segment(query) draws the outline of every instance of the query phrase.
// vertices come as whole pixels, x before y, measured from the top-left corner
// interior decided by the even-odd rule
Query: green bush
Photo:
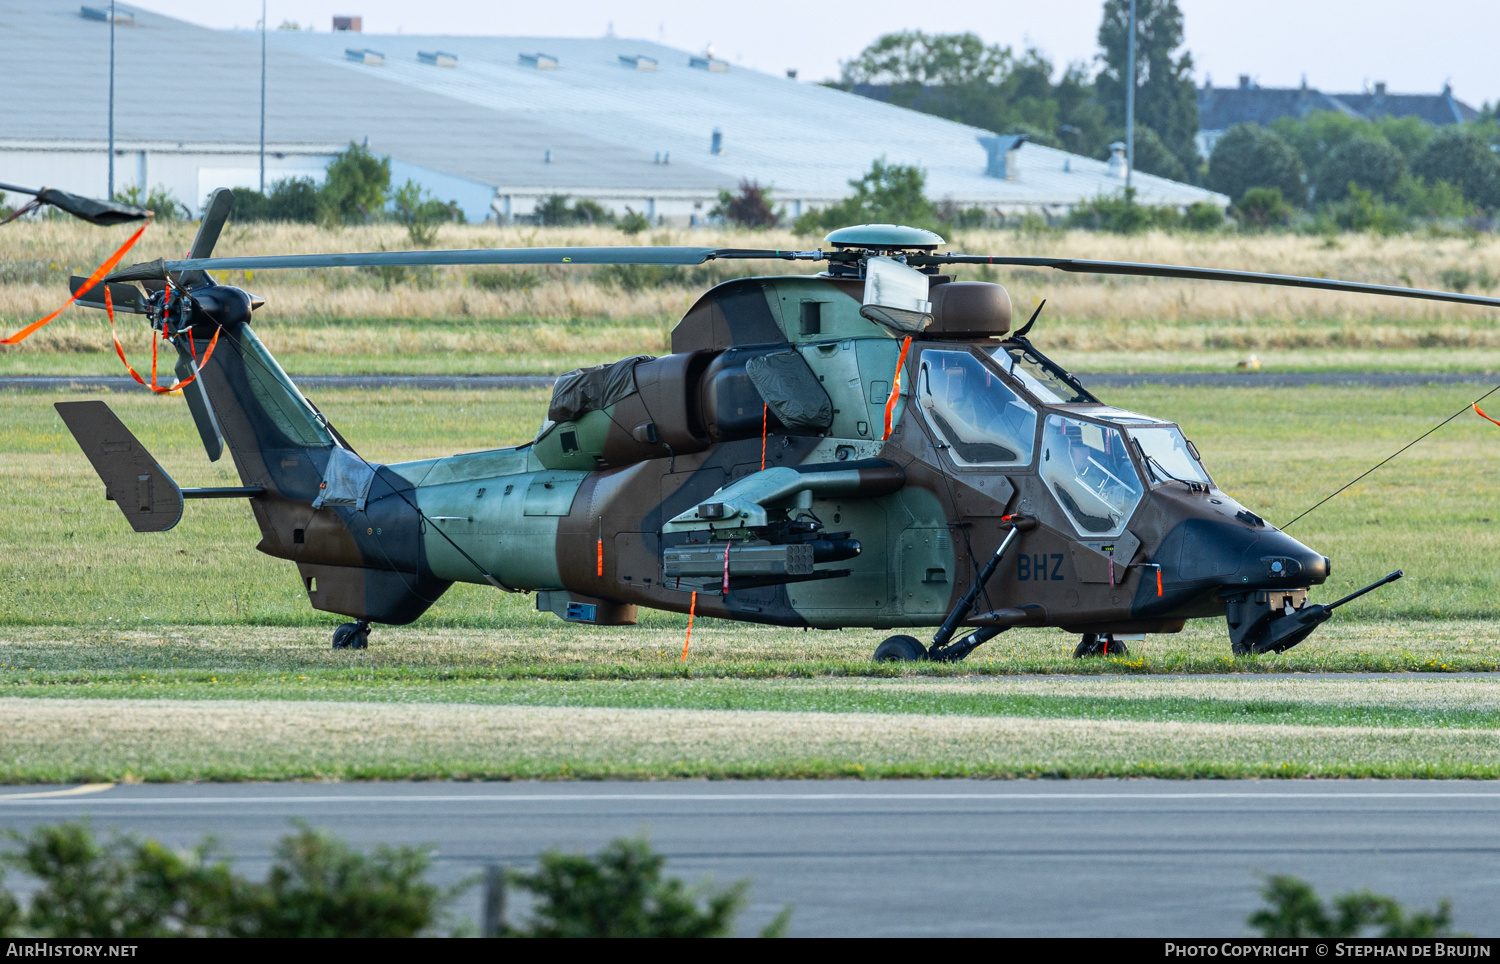
[[[1480,132],[1465,125],[1453,125],[1440,129],[1413,158],[1411,164],[1412,173],[1430,183],[1445,181],[1458,187],[1468,202],[1489,209],[1500,208],[1500,160],[1490,148],[1490,144]]]
[[[510,884],[535,895],[530,918],[521,928],[498,922],[500,935],[509,937],[658,938],[728,937],[746,900],[748,881],[740,881],[724,889],[688,888],[675,878],[662,879],[665,858],[654,852],[645,839],[613,841],[595,858],[550,851],[541,855],[538,868],[532,873],[512,872],[505,877]],[[791,913],[787,908],[760,935],[776,938],[784,934]]]
[[[355,936],[379,938],[414,937],[436,924],[446,903],[459,891],[445,891],[423,880],[431,860],[424,849],[380,847],[370,857],[353,850],[339,840],[305,827],[298,834],[282,838],[276,849],[276,862],[263,889],[258,891],[252,932],[259,937],[330,937]]]
[[[351,224],[368,223],[382,211],[390,195],[390,158],[377,157],[364,147],[352,142],[346,150],[335,156],[328,166],[326,180],[319,194],[321,219],[330,224]]]
[[[754,181],[742,180],[737,191],[733,193],[726,190],[720,190],[717,205],[709,211],[709,217],[718,217],[731,224],[752,229],[775,228],[780,218],[780,213],[773,209],[770,188],[763,187]]]
[[[574,204],[570,204],[568,195],[553,194],[547,197],[536,209],[533,216],[537,223],[546,226],[569,226],[585,224],[613,224],[616,216],[597,202],[584,198]]]
[[[1445,899],[1432,911],[1407,912],[1394,898],[1376,895],[1367,889],[1333,897],[1331,907],[1326,907],[1313,888],[1300,879],[1289,876],[1271,876],[1262,890],[1267,906],[1250,914],[1246,924],[1267,938],[1348,938],[1374,936],[1386,938],[1425,938],[1458,936],[1451,931],[1451,903]]]
[[[1285,201],[1279,188],[1273,187],[1249,188],[1234,207],[1232,211],[1243,226],[1252,229],[1263,229],[1271,227],[1284,226],[1289,223],[1293,210]]]
[[[1407,162],[1398,150],[1382,138],[1359,136],[1347,141],[1331,151],[1318,168],[1316,187],[1316,200],[1337,202],[1349,196],[1349,187],[1354,186],[1368,190],[1379,196],[1389,197],[1407,173]]]
[[[1369,189],[1361,188],[1351,182],[1347,187],[1345,199],[1326,205],[1319,211],[1319,220],[1329,219],[1337,228],[1348,231],[1366,231],[1377,234],[1390,235],[1403,232],[1410,227],[1410,219],[1400,206],[1389,203]]]
[[[1134,234],[1153,229],[1168,231],[1183,229],[1198,231],[1213,230],[1223,224],[1223,213],[1210,202],[1196,202],[1184,212],[1173,206],[1158,206],[1142,205],[1135,202],[1135,189],[1127,189],[1119,195],[1101,196],[1077,206],[1070,212],[1067,221],[1068,226],[1124,234]]]
[[[262,885],[235,875],[227,862],[216,860],[209,841],[187,853],[173,852],[156,841],[118,835],[101,844],[85,822],[38,827],[27,837],[14,836],[23,846],[7,859],[41,883],[24,912],[9,892],[0,891],[0,933],[22,933],[58,938],[219,937],[410,937],[431,929],[458,890],[444,891],[422,879],[431,861],[421,848],[379,848],[373,856],[361,855],[335,839],[307,828],[280,841],[268,881]]]
[[[137,184],[117,191],[113,195],[113,201],[145,208],[154,212],[157,220],[165,222],[183,220],[190,217],[190,211],[165,186],[159,185],[147,191]]]
[[[319,190],[310,178],[292,178],[275,181],[269,194],[246,188],[231,188],[234,200],[231,214],[236,221],[248,222],[253,221],[274,222],[314,223],[319,219]]]
[[[934,205],[925,197],[925,173],[920,167],[887,164],[883,157],[874,161],[870,170],[860,178],[849,182],[855,193],[843,201],[824,209],[809,211],[795,221],[794,230],[797,234],[810,235],[850,225],[866,223],[890,223],[930,229],[941,228]]]
[[[1307,195],[1304,166],[1299,154],[1284,138],[1272,131],[1254,124],[1240,124],[1232,127],[1219,138],[1210,157],[1207,184],[1213,190],[1227,195],[1238,206],[1247,192],[1255,188],[1274,188],[1279,190],[1283,201],[1299,207],[1306,203]]]
[[[417,247],[430,247],[436,240],[438,227],[445,223],[464,223],[464,217],[456,201],[445,203],[437,200],[412,180],[408,179],[403,186],[395,191],[392,196],[395,219],[406,226],[410,242]]]
[[[1208,232],[1221,229],[1225,223],[1224,211],[1216,204],[1206,201],[1197,201],[1187,206],[1183,216],[1183,227],[1190,231],[1203,232]]]
[[[400,938],[435,932],[452,900],[473,883],[443,890],[424,881],[431,861],[425,848],[381,847],[369,856],[306,826],[277,843],[274,863],[264,884],[246,880],[217,858],[209,840],[188,853],[173,852],[156,841],[117,834],[100,843],[86,822],[37,827],[27,836],[10,833],[22,846],[3,860],[34,878],[39,886],[24,909],[10,891],[0,886],[0,936],[125,939],[155,937],[341,937]],[[485,902],[485,936],[536,937],[712,937],[729,935],[745,902],[748,880],[720,889],[704,885],[690,888],[662,873],[665,861],[644,839],[614,841],[596,857],[544,852],[534,873],[491,871]],[[530,921],[517,928],[503,923],[506,882],[535,895]],[[787,907],[760,935],[783,936],[791,916]]]
[[[637,212],[627,205],[625,215],[619,219],[617,227],[626,235],[635,236],[650,228],[651,222],[643,213]]]

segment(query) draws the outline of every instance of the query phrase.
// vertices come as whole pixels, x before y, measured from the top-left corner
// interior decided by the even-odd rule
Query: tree
[[[1137,124],[1135,142],[1135,170],[1183,182],[1191,180],[1189,173],[1177,156],[1168,149],[1153,129]],[[1125,132],[1122,128],[1114,132],[1111,142],[1123,141]],[[1110,153],[1108,146],[1096,153],[1097,157],[1104,160],[1109,159]]]
[[[960,87],[975,83],[997,83],[1009,71],[1011,56],[1009,48],[985,45],[975,33],[929,35],[921,31],[902,31],[881,36],[852,60],[842,64],[842,76],[845,83]]]
[[[838,86],[849,91],[863,86],[881,89],[862,91],[895,104],[992,131],[1025,134],[1036,142],[1090,155],[1104,144],[1104,112],[1095,102],[1086,69],[1080,64],[1069,65],[1054,84],[1055,66],[1038,50],[1031,47],[1018,57],[1010,47],[987,45],[974,33],[928,35],[918,30],[883,35],[843,67]]]
[[[708,213],[714,217],[722,217],[725,221],[741,227],[756,228],[773,228],[778,224],[779,214],[771,207],[770,188],[762,188],[756,181],[742,180],[736,193],[732,194],[726,190],[720,190],[718,204]]]
[[[1303,164],[1295,149],[1282,137],[1269,129],[1248,123],[1233,126],[1219,138],[1209,160],[1208,187],[1225,194],[1237,203],[1251,187],[1273,187],[1279,189],[1283,199],[1299,207],[1306,203],[1307,195]]]
[[[1430,183],[1446,181],[1458,187],[1468,201],[1485,208],[1500,208],[1500,162],[1484,137],[1467,125],[1454,125],[1440,129],[1412,160],[1412,173]]]
[[[378,158],[366,148],[351,141],[347,149],[335,156],[328,166],[325,183],[319,193],[325,219],[334,224],[350,224],[367,223],[382,210],[389,196],[390,184],[390,161],[388,157]]]
[[[406,225],[411,243],[418,247],[429,247],[435,242],[439,225],[446,223],[462,222],[463,216],[456,202],[444,203],[434,198],[424,189],[409,178],[403,186],[395,191],[392,198],[396,220]]]
[[[860,223],[893,223],[921,227],[937,227],[937,212],[925,195],[925,172],[919,167],[887,164],[883,157],[874,161],[869,172],[860,178],[848,182],[856,191],[851,197],[826,209],[811,212],[798,219],[794,228],[800,235]]]
[[[1338,201],[1348,196],[1351,185],[1371,191],[1379,197],[1390,198],[1407,171],[1406,161],[1398,150],[1383,138],[1360,136],[1346,141],[1329,153],[1317,170],[1315,196],[1318,201]]]
[[[1351,938],[1365,936],[1366,928],[1378,928],[1376,936],[1387,938],[1424,938],[1458,936],[1451,931],[1451,904],[1446,900],[1440,901],[1435,910],[1407,913],[1394,898],[1374,894],[1367,889],[1333,897],[1331,908],[1326,906],[1311,886],[1295,877],[1279,875],[1270,877],[1261,892],[1268,906],[1250,914],[1246,923],[1267,938]]]
[[[1195,173],[1200,163],[1194,143],[1198,128],[1197,91],[1192,77],[1193,63],[1190,52],[1173,55],[1183,42],[1183,16],[1175,0],[1137,0],[1135,121],[1153,130],[1189,173]],[[1096,94],[1112,125],[1123,126],[1125,120],[1130,0],[1106,0],[1098,33],[1104,67],[1095,79]]]

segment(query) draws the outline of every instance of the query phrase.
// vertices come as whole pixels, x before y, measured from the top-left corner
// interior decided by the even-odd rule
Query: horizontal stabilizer
[[[181,517],[185,500],[179,487],[103,401],[55,402],[55,407],[105,485],[107,496],[115,501],[136,532],[166,531],[174,527]]]

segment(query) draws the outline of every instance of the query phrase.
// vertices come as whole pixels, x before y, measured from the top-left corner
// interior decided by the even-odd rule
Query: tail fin
[[[180,488],[103,401],[55,402],[56,409],[106,486],[106,497],[114,500],[136,532],[158,532],[172,529],[181,518],[185,500]]]

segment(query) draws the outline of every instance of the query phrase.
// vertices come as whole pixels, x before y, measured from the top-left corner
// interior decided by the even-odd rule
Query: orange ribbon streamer
[[[105,304],[113,341],[117,354],[127,371],[138,383],[154,392],[165,394],[180,390],[197,378],[202,366],[207,364],[212,355],[217,343],[221,329],[216,330],[208,348],[198,368],[190,377],[167,387],[157,386],[157,342],[158,334],[153,328],[153,355],[152,378],[150,383],[146,382],[130,364],[126,358],[116,330],[112,298],[107,286],[105,292]],[[196,362],[195,345],[192,350]]]
[[[63,306],[47,316],[27,326],[9,337],[0,340],[0,344],[13,345],[22,341],[57,317],[77,299],[81,293],[89,291],[106,275],[112,271],[127,252],[139,239],[150,224],[149,218],[116,252],[93,272],[82,286],[67,299]],[[108,290],[106,285],[106,304],[109,305]]]
[[[903,341],[895,372],[893,376],[892,389],[885,408],[884,434],[882,440],[888,439],[892,431],[892,426],[894,411],[901,389],[901,376],[912,339],[909,335]]]
[[[760,466],[760,470],[764,471],[766,459],[766,446],[768,419],[768,405],[763,405],[762,439]]]
[[[685,643],[680,662],[685,662],[690,643],[696,604],[697,591],[693,591],[691,596],[689,618]]]
[[[1500,421],[1490,417],[1479,408],[1476,401],[1472,406],[1475,412],[1482,417],[1500,426]]]

